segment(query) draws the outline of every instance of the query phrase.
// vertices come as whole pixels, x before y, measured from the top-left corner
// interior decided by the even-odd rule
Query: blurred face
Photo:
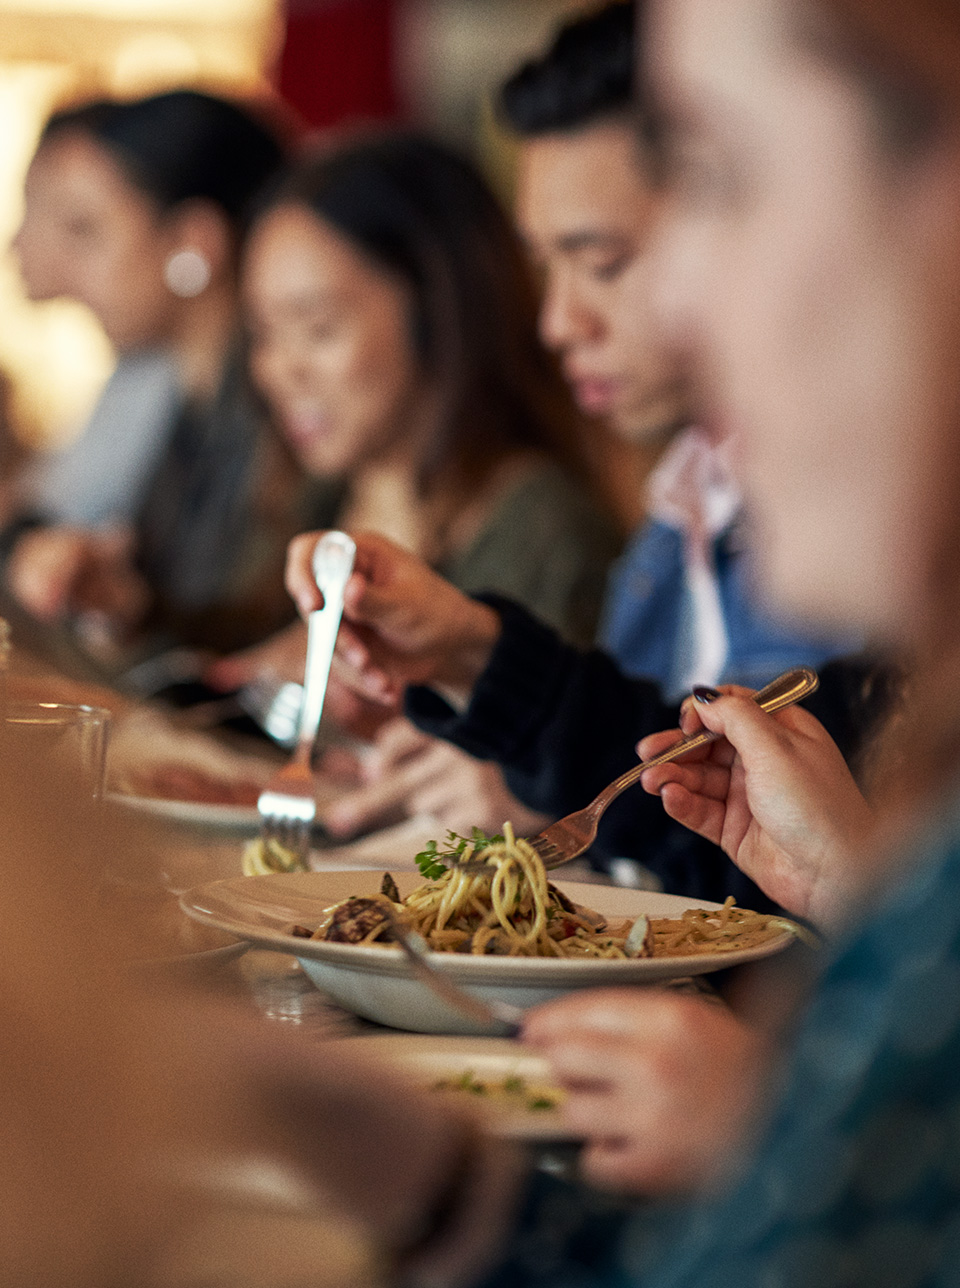
[[[631,125],[617,122],[527,140],[521,145],[517,212],[520,228],[545,278],[540,327],[543,341],[561,356],[564,370],[583,411],[608,418],[615,429],[628,439],[641,439],[681,413],[676,363],[668,356],[651,309],[650,235],[658,204],[645,177]]]
[[[172,325],[175,303],[163,280],[163,266],[176,242],[151,200],[129,183],[109,153],[79,131],[66,131],[42,146],[29,168],[25,188],[25,214],[14,243],[26,292],[31,299],[41,300],[64,296],[79,300],[92,310],[115,346],[122,351],[166,339]]]
[[[324,475],[344,473],[395,444],[409,422],[421,385],[420,371],[411,336],[411,303],[407,288],[370,262],[353,245],[305,208],[287,205],[270,211],[252,233],[244,265],[243,292],[251,335],[252,374],[295,452],[309,471]]]
[[[662,316],[675,344],[692,361],[708,416],[718,432],[731,435],[758,524],[757,549],[766,586],[779,606],[824,623],[849,622],[896,638],[922,617],[941,527],[956,506],[952,465],[956,357],[960,188],[956,145],[940,144],[909,160],[893,160],[883,149],[869,107],[858,86],[802,47],[792,25],[788,0],[657,0],[651,36],[649,73],[666,118],[670,204],[663,239],[659,290]]]

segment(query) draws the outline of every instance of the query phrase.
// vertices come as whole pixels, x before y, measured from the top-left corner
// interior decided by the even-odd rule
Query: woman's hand
[[[708,705],[686,700],[681,717],[685,734],[704,727],[724,735],[724,739],[681,760],[649,770],[641,780],[646,791],[660,795],[668,815],[722,847],[732,860],[774,900],[794,913],[825,925],[840,918],[850,895],[869,880],[868,852],[874,835],[874,816],[856,785],[838,748],[816,719],[798,706],[770,715],[762,711],[744,689],[729,689]],[[652,758],[675,738],[675,732],[648,736],[637,747],[642,758]]]
[[[73,613],[95,612],[102,615],[119,635],[127,633],[141,621],[149,605],[150,595],[145,583],[133,565],[133,534],[124,529],[98,531],[59,526],[32,530],[22,536],[11,554],[7,569],[7,582],[13,594],[24,607],[41,621],[56,622]]]
[[[463,595],[414,556],[377,534],[356,534],[357,552],[354,570],[346,589],[344,614],[336,649],[343,665],[338,674],[341,680],[373,700],[394,703],[408,684],[432,684],[459,700],[466,696],[484,668],[500,632],[499,616],[490,608]],[[320,533],[309,533],[296,538],[289,547],[285,584],[303,616],[322,605],[322,598],[313,578],[311,560]]]
[[[345,837],[372,830],[417,814],[432,814],[445,829],[468,835],[474,826],[489,834],[500,832],[505,820],[510,820],[520,836],[539,831],[550,819],[526,808],[508,790],[498,765],[479,761],[457,748],[419,732],[407,719],[395,719],[381,730],[362,766],[363,785],[342,795],[323,811],[323,822],[334,835]]]
[[[303,682],[306,656],[306,625],[297,620],[251,648],[217,659],[204,672],[204,679],[211,687],[226,692],[237,690],[256,680]]]
[[[666,1194],[702,1188],[719,1176],[731,1152],[742,1144],[752,1122],[769,1063],[768,1041],[724,1006],[709,1000],[659,989],[609,989],[571,994],[529,1012],[524,1025],[523,1040],[546,1057],[567,1095],[562,1111],[564,1123],[587,1141],[581,1162],[583,1178],[599,1187],[642,1194]]]
[[[274,683],[279,681],[303,683],[306,663],[307,629],[304,622],[297,620],[261,643],[243,651],[216,660],[205,670],[203,678],[211,687],[225,692],[234,691],[258,680]],[[324,716],[332,718],[339,728],[363,740],[373,739],[385,722],[393,718],[394,712],[388,703],[367,699],[341,680],[345,669],[335,657],[324,706]]]

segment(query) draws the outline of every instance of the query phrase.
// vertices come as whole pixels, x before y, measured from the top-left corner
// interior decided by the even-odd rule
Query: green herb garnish
[[[416,855],[415,862],[422,875],[427,879],[432,880],[438,879],[447,870],[447,866],[438,860],[438,846],[436,840],[431,840],[423,851]]]
[[[486,836],[479,828],[473,828],[470,838],[461,836],[452,831],[448,832],[442,850],[437,841],[431,840],[424,849],[415,858],[416,865],[424,877],[429,880],[435,880],[442,876],[444,872],[461,860],[469,847],[474,852],[482,850],[493,844],[503,843],[503,835]]]

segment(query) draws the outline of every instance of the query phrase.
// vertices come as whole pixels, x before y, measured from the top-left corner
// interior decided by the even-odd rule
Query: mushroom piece
[[[636,918],[629,932],[624,945],[624,951],[627,957],[635,958],[653,957],[654,945],[654,938],[649,919],[642,915]]]

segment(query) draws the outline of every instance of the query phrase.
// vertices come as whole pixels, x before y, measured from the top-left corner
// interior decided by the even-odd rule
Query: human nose
[[[555,351],[562,351],[578,343],[598,338],[601,329],[598,317],[589,307],[569,274],[555,273],[548,278],[542,299],[539,318],[539,330],[541,338],[546,347]]]

